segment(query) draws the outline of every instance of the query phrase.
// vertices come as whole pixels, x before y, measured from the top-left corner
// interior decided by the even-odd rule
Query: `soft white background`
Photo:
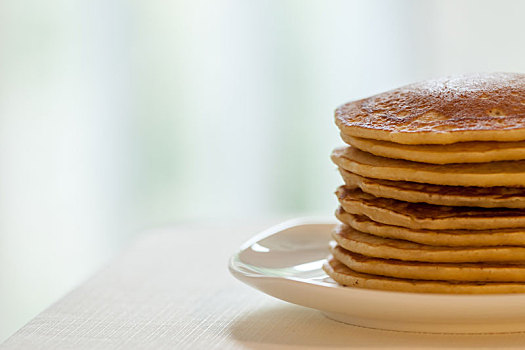
[[[330,215],[336,204],[332,193],[339,180],[328,158],[331,149],[340,142],[331,116],[336,105],[421,79],[469,71],[525,71],[524,21],[525,1],[249,1],[1,0],[0,5],[0,341],[48,305],[91,274],[138,233],[148,227],[181,222],[237,222],[298,215]]]

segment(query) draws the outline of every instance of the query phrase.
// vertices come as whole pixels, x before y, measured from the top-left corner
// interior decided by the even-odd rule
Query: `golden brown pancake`
[[[525,140],[525,75],[513,73],[493,73],[489,74],[473,74],[449,77],[425,81],[409,85],[370,97],[342,105],[335,112],[336,123],[342,132],[347,135],[406,144],[447,144],[465,141],[518,141]]]
[[[439,185],[489,187],[498,186],[525,187],[525,160],[466,164],[453,164],[439,165],[407,161],[376,156],[349,146],[337,148],[332,152],[332,161],[338,166],[346,170],[364,177],[374,178],[397,181],[406,181]]]
[[[330,247],[331,254],[342,263],[351,269],[358,272],[376,275],[399,278],[425,280],[458,281],[481,282],[525,282],[525,263],[512,263],[508,262],[504,263],[444,263],[405,261],[390,259],[384,259],[366,256],[348,251],[338,245],[332,244]]]
[[[362,273],[352,270],[337,260],[330,256],[323,266],[323,270],[334,280],[341,285],[360,288],[391,291],[426,293],[474,294],[518,293],[525,292],[525,283],[499,282],[476,282],[438,281],[407,279],[403,279]]]
[[[486,230],[488,229],[525,227],[525,209],[493,208],[463,207],[440,206],[421,203],[412,203],[372,196],[358,189],[352,189],[342,186],[337,189],[336,194],[341,205],[345,211],[353,214],[364,215],[375,221],[389,225],[400,226],[416,229],[442,230],[451,229]]]
[[[515,160],[525,159],[525,141],[507,142],[484,141],[462,142],[444,145],[412,145],[400,144],[392,142],[354,137],[349,135],[341,134],[342,140],[346,143],[363,151],[371,153],[378,156],[397,159],[402,159],[411,161],[435,164],[468,163],[479,163],[496,161]]]
[[[525,262],[525,247],[511,246],[487,246],[453,247],[426,245],[397,239],[393,239],[376,236],[358,231],[346,225],[339,225],[333,231],[332,236],[338,245],[351,252],[357,253],[366,256],[387,259],[394,259],[406,261],[458,263],[471,262]]]
[[[394,226],[376,222],[363,215],[358,215],[347,213],[340,206],[336,211],[336,216],[341,222],[350,226],[359,231],[382,237],[398,239],[419,243],[427,245],[460,247],[469,246],[525,246],[525,228],[514,228],[482,230],[434,230],[414,229],[398,226]]]
[[[405,181],[396,181],[368,178],[349,172],[339,167],[340,173],[347,187],[353,188],[358,187],[364,192],[380,197],[390,198],[415,203],[421,202],[431,204],[453,206],[472,206],[492,208],[496,207],[517,208],[525,208],[525,187],[505,187],[501,186],[489,187],[457,186],[452,186],[425,184]]]

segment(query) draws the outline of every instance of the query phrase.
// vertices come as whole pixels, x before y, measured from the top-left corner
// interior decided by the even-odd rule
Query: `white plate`
[[[330,318],[350,324],[374,328],[405,331],[440,333],[495,333],[525,331],[525,295],[518,294],[465,295],[409,293],[372,290],[339,286],[326,275],[322,269],[322,264],[328,253],[328,243],[334,222],[309,219],[296,219],[273,227],[261,233],[242,245],[239,252],[232,256],[229,266],[230,272],[239,280],[271,296],[299,305],[320,310]]]

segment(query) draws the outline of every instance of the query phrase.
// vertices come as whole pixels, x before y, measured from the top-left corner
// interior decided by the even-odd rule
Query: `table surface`
[[[141,236],[117,258],[101,271],[36,317],[1,345],[0,349],[169,349],[236,349],[359,348],[373,349],[394,348],[398,349],[469,348],[485,349],[494,348],[525,348],[525,334],[475,335],[417,334],[369,329],[342,324],[325,318],[320,312],[286,303],[263,294],[244,285],[229,275],[227,268],[228,259],[241,243],[265,227],[259,224],[232,227],[190,226],[160,229]]]

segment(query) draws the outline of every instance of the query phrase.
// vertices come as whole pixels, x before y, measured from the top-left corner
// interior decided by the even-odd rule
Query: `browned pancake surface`
[[[429,80],[409,85],[367,98],[345,104],[338,108],[335,113],[336,122],[343,133],[354,136],[412,144],[450,143],[459,141],[522,140],[525,127],[525,75],[513,73],[494,73],[490,74],[473,74]]]
[[[471,262],[525,262],[525,247],[511,246],[470,246],[460,247],[440,246],[421,244],[398,239],[386,238],[365,233],[354,229],[346,225],[338,225],[332,233],[332,237],[340,246],[349,251],[363,255],[373,257],[409,261],[432,262],[462,263]]]
[[[525,209],[499,208],[457,207],[405,202],[386,198],[375,197],[358,189],[349,189],[342,186],[337,191],[339,202],[345,211],[353,214],[364,215],[375,221],[390,225],[399,226],[415,229],[425,229],[436,230],[459,229],[482,230],[501,228],[510,228],[525,227]]]
[[[374,221],[363,215],[356,215],[345,212],[340,206],[336,211],[336,216],[341,222],[350,226],[357,230],[379,236],[389,238],[400,239],[428,245],[439,246],[455,246],[459,247],[472,246],[525,246],[525,228],[490,229],[486,230],[436,230],[414,229],[398,226],[389,225]]]
[[[406,181],[439,185],[456,186],[466,186],[489,187],[499,186],[520,187],[525,187],[525,160],[513,161],[503,161],[483,163],[465,164],[460,163],[441,165],[422,163],[376,156],[349,146],[350,147],[339,147],[333,150],[331,158],[336,165],[350,172],[366,177],[397,181]]]
[[[435,263],[408,261],[404,261],[393,259],[384,259],[364,256],[359,254],[348,251],[337,245],[331,245],[330,250],[331,254],[338,260],[353,270],[364,273],[399,278],[430,280],[455,281],[490,282],[525,282],[525,265],[518,263]]]
[[[508,187],[504,186],[486,187],[434,185],[407,181],[397,181],[369,178],[355,174],[341,168],[339,169],[340,174],[348,187],[358,187],[365,192],[381,197],[385,197],[412,202],[423,202],[431,204],[458,206],[499,207],[518,208],[525,208],[525,188],[521,187]]]
[[[377,207],[416,218],[423,219],[440,219],[461,217],[470,218],[485,218],[508,217],[521,217],[525,216],[525,209],[503,208],[458,207],[433,205],[424,203],[411,203],[392,199],[377,197],[366,193],[356,188],[352,189],[345,186],[341,186],[337,190],[336,194],[341,203],[348,201],[357,201],[369,206]]]
[[[379,184],[383,186],[396,188],[409,191],[423,192],[442,195],[450,195],[452,194],[467,197],[490,197],[494,199],[505,199],[515,197],[525,197],[525,187],[510,187],[502,186],[486,187],[464,186],[457,186],[437,185],[420,183],[405,181],[397,181],[360,177],[362,182],[369,184]],[[344,180],[348,179],[352,176],[360,176],[349,172],[341,168],[338,168]]]
[[[329,257],[323,267],[324,271],[334,280],[339,284],[352,287],[382,290],[408,292],[431,293],[483,294],[498,293],[518,293],[525,292],[525,283],[484,282],[430,281],[410,279],[403,279],[363,273],[351,269],[333,257]]]

